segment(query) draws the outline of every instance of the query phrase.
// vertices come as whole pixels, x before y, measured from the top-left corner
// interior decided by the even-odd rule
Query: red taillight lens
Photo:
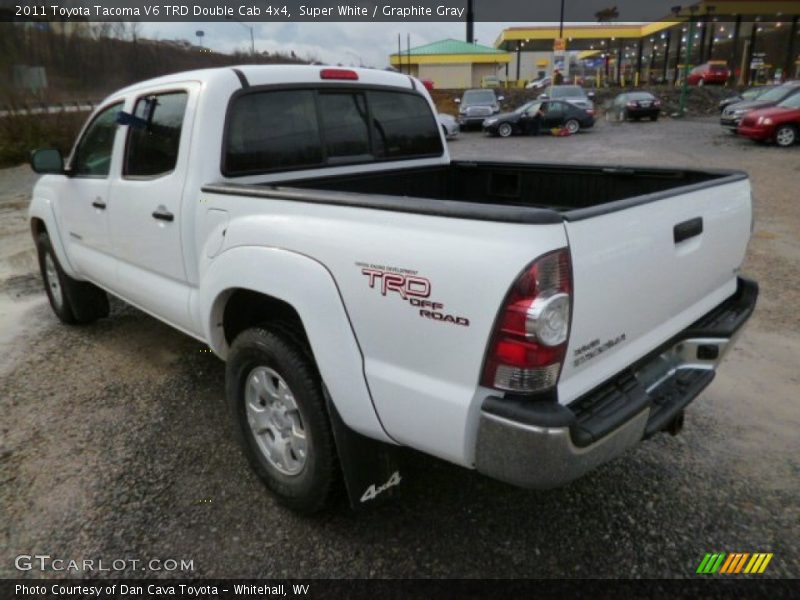
[[[594,116],[595,112],[593,109],[586,109],[586,113],[591,116]]]
[[[570,255],[566,248],[542,256],[528,267],[513,285],[506,298],[498,316],[485,361],[481,383],[485,386],[512,392],[525,393],[540,391],[554,386],[557,381],[564,358],[568,339],[571,312],[572,280]]]
[[[320,74],[321,79],[351,80],[359,80],[358,73],[349,69],[332,69],[321,69]]]

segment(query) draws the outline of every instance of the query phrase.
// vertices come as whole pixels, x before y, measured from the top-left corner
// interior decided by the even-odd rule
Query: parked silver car
[[[446,139],[450,140],[456,138],[460,132],[460,127],[455,117],[451,115],[442,113],[438,113],[437,116],[438,121],[442,129]]]

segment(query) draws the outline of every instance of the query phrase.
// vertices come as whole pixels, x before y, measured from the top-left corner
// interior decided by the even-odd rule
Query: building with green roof
[[[419,78],[432,80],[436,88],[455,89],[462,89],[480,86],[486,77],[497,77],[500,71],[511,59],[511,55],[507,51],[483,45],[452,39],[446,39],[413,48],[407,51],[390,55],[390,64],[403,72]]]

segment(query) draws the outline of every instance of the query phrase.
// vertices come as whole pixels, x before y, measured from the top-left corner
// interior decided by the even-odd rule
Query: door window
[[[129,131],[123,175],[134,177],[156,177],[171,172],[177,163],[181,133],[188,96],[187,92],[172,92],[162,94],[148,95],[137,100],[133,114],[135,119],[129,127]]]
[[[109,174],[115,134],[117,130],[117,116],[123,106],[121,102],[112,105],[101,111],[90,124],[85,131],[75,150],[75,154],[72,163],[72,171],[75,176],[94,177],[105,177]]]

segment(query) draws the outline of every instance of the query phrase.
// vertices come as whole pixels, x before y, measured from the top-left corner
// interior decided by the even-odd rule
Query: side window
[[[440,155],[443,151],[439,134],[439,128],[428,104],[422,96],[408,94],[388,92],[370,91],[369,97],[374,135],[376,156],[383,158],[398,158],[414,156]]]
[[[319,105],[321,120],[321,127],[326,148],[326,154],[330,162],[336,162],[340,159],[371,158],[368,123],[366,100],[363,93],[340,92],[320,92],[319,97]]]
[[[320,164],[323,158],[316,112],[314,92],[310,90],[292,90],[253,93],[240,96],[231,104],[224,160],[224,173],[231,175],[307,166]]]
[[[187,92],[174,92],[147,96],[138,99],[134,108],[133,114],[138,120],[130,125],[123,171],[123,175],[137,177],[152,177],[162,175],[174,170],[177,160],[182,126],[188,97]]]
[[[110,106],[98,114],[85,131],[83,136],[77,145],[72,163],[72,172],[76,176],[104,177],[108,175],[111,162],[114,139],[117,128],[117,116],[123,106],[121,102]]]

